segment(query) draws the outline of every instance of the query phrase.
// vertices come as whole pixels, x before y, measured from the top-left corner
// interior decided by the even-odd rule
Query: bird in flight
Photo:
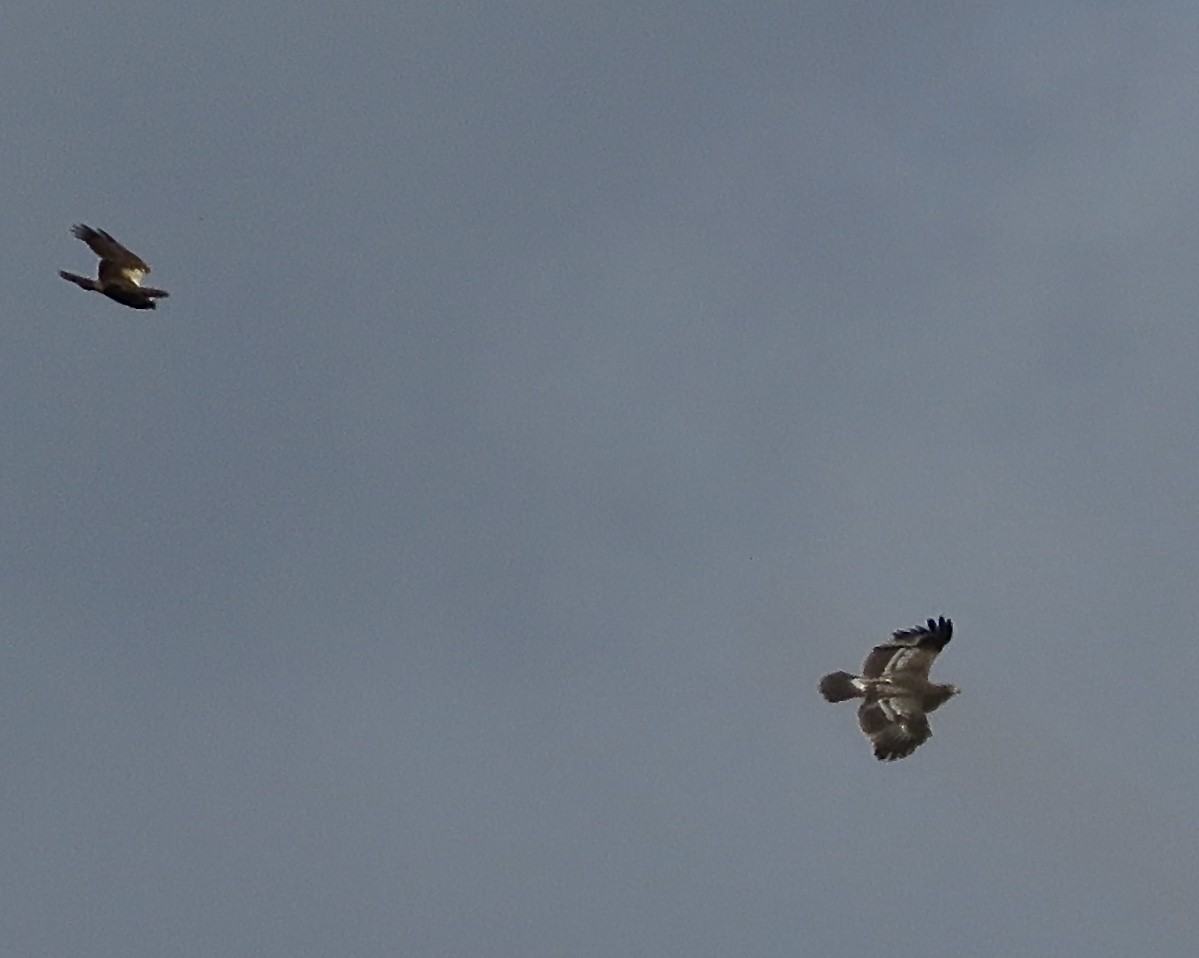
[[[928,676],[932,663],[953,636],[952,620],[941,617],[936,620],[928,619],[927,626],[894,632],[890,641],[877,646],[866,656],[860,677],[841,671],[825,674],[820,683],[820,692],[828,702],[837,702],[855,698],[864,699],[858,710],[859,726],[872,743],[876,759],[890,761],[908,756],[932,735],[927,715],[961,691],[956,685],[931,683]]]
[[[142,286],[141,282],[151,268],[140,258],[122,245],[106,232],[83,225],[75,225],[70,232],[84,242],[100,259],[97,279],[92,279],[61,270],[59,276],[87,290],[99,292],[119,303],[135,309],[156,309],[156,299],[170,295],[165,290]]]

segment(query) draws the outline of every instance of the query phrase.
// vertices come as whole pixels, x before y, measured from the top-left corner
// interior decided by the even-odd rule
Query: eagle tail
[[[855,681],[855,676],[843,671],[837,671],[824,676],[821,680],[819,688],[822,695],[828,702],[837,702],[863,696],[862,692]]]
[[[59,273],[60,277],[77,285],[86,290],[93,291],[98,291],[99,287],[95,281],[89,278],[80,276],[60,269]]]

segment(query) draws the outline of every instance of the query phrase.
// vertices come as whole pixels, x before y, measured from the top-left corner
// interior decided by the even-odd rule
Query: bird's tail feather
[[[61,278],[74,283],[86,290],[97,291],[99,288],[95,281],[89,278],[80,276],[60,269],[59,274]]]
[[[862,692],[854,682],[855,676],[843,671],[837,671],[824,676],[820,683],[820,692],[828,702],[837,702],[862,696]]]

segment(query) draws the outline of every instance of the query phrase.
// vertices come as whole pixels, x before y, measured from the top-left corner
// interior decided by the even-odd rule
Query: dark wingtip
[[[931,639],[938,649],[942,648],[951,640],[953,633],[953,624],[951,619],[941,616],[936,620],[929,618],[926,625],[910,629],[893,632],[893,638],[900,641],[921,642],[927,638]]]

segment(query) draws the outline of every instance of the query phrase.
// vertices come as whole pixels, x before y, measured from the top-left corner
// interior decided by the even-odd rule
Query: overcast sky
[[[0,366],[0,951],[17,956],[466,956],[556,958],[961,954],[974,956],[1193,955],[1199,926],[1199,765],[1190,696],[1199,664],[1199,58],[1199,8],[1192,4],[567,3],[181,3],[41,0],[0,9],[0,170],[6,201]],[[934,717],[934,739],[900,764],[876,763],[848,705],[827,706],[815,691],[823,671],[856,668],[873,642],[942,613],[958,628],[934,675],[965,690]],[[67,231],[77,221],[108,230],[145,258],[170,299],[139,313],[57,279],[57,268],[90,273],[95,257]]]

